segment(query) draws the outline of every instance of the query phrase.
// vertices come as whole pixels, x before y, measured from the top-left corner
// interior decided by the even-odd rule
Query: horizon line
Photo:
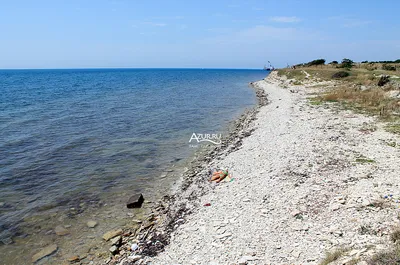
[[[201,69],[208,70],[263,70],[263,68],[230,68],[208,67],[74,67],[72,68],[0,68],[0,72],[2,70],[95,70],[100,69],[98,70],[105,69],[103,70],[112,69],[164,69],[190,69],[203,70]]]

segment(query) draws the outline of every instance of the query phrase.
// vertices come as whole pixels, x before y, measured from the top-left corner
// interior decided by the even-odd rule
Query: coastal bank
[[[259,108],[255,119],[247,122],[240,134],[247,137],[238,140],[238,148],[234,144],[214,158],[210,157],[186,175],[186,183],[171,201],[160,204],[152,225],[154,230],[150,232],[143,249],[154,250],[143,254],[131,254],[108,260],[108,264],[308,264],[348,264],[364,264],[381,251],[391,247],[390,235],[398,223],[398,201],[392,199],[400,196],[398,186],[400,176],[398,165],[400,154],[398,136],[386,131],[376,117],[357,114],[350,110],[344,110],[333,104],[310,104],[310,100],[324,87],[334,85],[334,81],[321,81],[312,78],[300,85],[295,85],[293,81],[272,72],[266,79],[255,83],[255,87],[263,89],[270,103]],[[210,168],[227,168],[232,175],[233,182],[209,183]],[[157,245],[164,249],[158,255]]]

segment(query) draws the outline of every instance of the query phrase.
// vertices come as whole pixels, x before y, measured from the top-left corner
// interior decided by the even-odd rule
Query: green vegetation
[[[359,157],[361,158],[356,158],[355,162],[356,161],[358,163],[374,163],[376,162],[372,159],[370,159],[363,157]]]
[[[383,76],[381,76],[378,82],[378,86],[383,86],[389,82],[390,82],[389,76],[385,75]]]
[[[386,64],[387,63],[383,64],[382,63],[382,68],[383,70],[392,71],[396,71],[396,67],[392,65]]]
[[[349,109],[369,115],[375,115],[385,122],[392,122],[384,128],[390,132],[400,134],[400,99],[395,97],[391,97],[388,91],[397,90],[400,85],[400,74],[393,74],[393,68],[382,65],[389,64],[399,71],[400,67],[400,59],[395,61],[375,62],[370,62],[366,61],[356,64],[350,59],[345,58],[339,63],[333,61],[326,65],[324,59],[319,59],[306,63],[296,65],[295,69],[291,69],[287,68],[278,70],[278,75],[285,76],[290,79],[295,79],[292,83],[296,85],[307,84],[307,80],[325,81],[330,81],[335,80],[334,86],[324,85],[320,87],[320,91],[317,96],[309,101],[311,105],[320,105],[324,102],[337,102],[339,106],[345,109]],[[345,71],[338,71],[337,67],[348,69]],[[313,88],[319,84],[317,82]]]
[[[349,72],[345,71],[341,71],[334,73],[332,76],[332,78],[336,78],[335,79],[348,77],[350,74]]]
[[[322,101],[318,98],[309,98],[309,102],[310,104],[315,106],[320,105],[322,105]]]
[[[317,66],[324,65],[326,61],[325,59],[318,59],[314,60],[310,62],[309,62],[305,65],[310,66]]]
[[[278,75],[281,76],[285,75],[288,79],[297,79],[295,80],[300,81],[304,79],[305,77],[304,73],[300,70],[290,69],[279,69],[278,71]]]
[[[400,134],[400,123],[392,123],[390,124],[389,124],[385,127],[386,131],[396,134]]]
[[[354,63],[353,61],[347,58],[344,58],[341,63],[341,67],[344,68],[351,69],[353,67]]]

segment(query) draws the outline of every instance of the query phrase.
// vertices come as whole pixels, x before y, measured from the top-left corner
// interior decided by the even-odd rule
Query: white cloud
[[[355,19],[346,19],[348,20],[344,21],[343,26],[346,27],[350,28],[363,26],[372,23],[371,21],[366,21]]]
[[[185,17],[181,15],[177,15],[175,16],[157,16],[147,18],[150,20],[181,20],[185,18]]]
[[[213,44],[224,44],[228,45],[233,44],[249,44],[270,43],[274,41],[283,41],[306,40],[321,40],[325,38],[317,32],[313,32],[308,30],[299,29],[292,27],[277,27],[261,25],[260,25],[242,30],[221,35],[219,31],[214,33],[219,33],[218,36],[207,38],[202,40],[203,43]],[[207,29],[210,31],[215,31],[215,29]]]
[[[188,28],[188,26],[184,24],[182,25],[178,25],[178,29],[180,30],[184,30]]]
[[[143,22],[142,24],[153,26],[158,27],[164,27],[168,25],[165,23],[148,22]]]
[[[270,20],[271,21],[283,23],[291,23],[300,22],[301,20],[301,19],[295,16],[288,17],[286,16],[274,16],[276,17],[271,17]]]
[[[351,28],[364,26],[372,23],[373,21],[368,20],[364,20],[356,18],[353,18],[341,16],[336,16],[332,17],[329,17],[328,20],[333,20],[338,23],[340,23],[342,27]]]

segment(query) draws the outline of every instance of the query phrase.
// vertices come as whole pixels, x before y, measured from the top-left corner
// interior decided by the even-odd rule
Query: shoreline
[[[141,189],[146,199],[144,206],[139,210],[134,209],[127,211],[125,203],[127,198],[135,191],[140,191],[131,188],[134,184],[128,187],[119,189],[111,187],[113,182],[110,182],[110,189],[100,193],[96,198],[91,197],[63,197],[61,202],[54,202],[43,208],[43,212],[34,215],[32,219],[28,219],[22,228],[24,233],[17,234],[14,240],[7,241],[3,249],[6,257],[5,263],[16,264],[23,262],[23,258],[17,254],[21,247],[30,246],[23,256],[29,259],[49,244],[56,243],[58,247],[58,251],[40,262],[56,263],[65,261],[76,255],[80,257],[82,263],[89,261],[100,262],[109,255],[110,242],[105,242],[102,238],[103,233],[120,227],[134,226],[138,225],[131,220],[141,219],[142,211],[146,217],[151,211],[155,202],[165,194],[170,194],[170,187],[183,170],[177,168],[186,166],[181,161],[192,159],[192,154],[179,160],[172,161],[170,165],[154,175],[155,184],[147,185],[150,190]],[[245,107],[249,108],[255,105],[256,101],[252,90],[248,88],[244,82],[240,82],[240,89],[244,91],[244,95],[249,95],[250,105],[246,104],[234,109],[235,115],[225,119],[222,114],[221,118],[224,129],[243,112]],[[246,78],[246,81],[260,79],[260,74],[249,75],[257,78]],[[88,221],[97,223],[94,228],[87,225]],[[66,236],[57,234],[56,230],[61,230],[58,228],[63,228],[62,234],[67,234]],[[185,144],[186,136],[180,143]],[[237,81],[237,77],[233,76],[232,80]],[[149,192],[153,188],[155,195]],[[82,194],[89,194],[87,189]],[[116,194],[111,196],[105,194]],[[239,99],[238,103],[243,102]]]
[[[163,250],[169,244],[170,236],[178,227],[171,224],[179,222],[185,215],[190,214],[191,210],[184,207],[179,203],[184,199],[178,193],[185,192],[194,184],[203,185],[200,189],[194,188],[202,193],[206,192],[208,180],[208,165],[214,161],[220,159],[228,154],[228,153],[239,149],[243,139],[249,136],[254,129],[252,125],[260,108],[268,104],[267,96],[263,88],[258,85],[259,80],[255,82],[250,82],[249,85],[255,92],[257,102],[255,106],[244,111],[239,117],[228,124],[227,135],[223,139],[221,145],[212,145],[197,151],[189,158],[184,171],[174,185],[170,188],[170,193],[164,196],[160,201],[151,204],[156,205],[151,209],[146,210],[151,213],[143,220],[134,220],[141,226],[137,229],[124,229],[124,235],[128,237],[123,239],[120,255],[104,260],[105,264],[117,264],[120,262],[125,262],[130,252],[129,250],[133,242],[147,241],[145,245],[138,244],[141,249],[141,257],[154,257]],[[149,243],[148,239],[152,239],[153,242]],[[156,248],[152,245],[159,244]],[[188,198],[192,200],[196,198]]]
[[[124,238],[120,254],[106,260],[106,264],[325,264],[365,264],[375,254],[390,247],[390,233],[398,224],[400,194],[398,190],[399,177],[398,160],[400,152],[397,136],[385,131],[377,118],[342,109],[333,103],[312,105],[312,98],[327,86],[335,86],[335,83],[311,78],[297,86],[292,80],[273,72],[265,79],[254,83],[256,89],[268,94],[269,105],[259,106],[249,114],[244,115],[235,122],[230,144],[215,148],[208,153],[199,153],[192,159],[192,166],[184,174],[181,189],[172,196],[166,196],[133,234]],[[234,181],[215,184],[209,182],[211,168],[228,168],[233,175]],[[131,253],[130,246],[134,242],[140,249]],[[325,261],[336,253],[341,254],[332,261]]]

